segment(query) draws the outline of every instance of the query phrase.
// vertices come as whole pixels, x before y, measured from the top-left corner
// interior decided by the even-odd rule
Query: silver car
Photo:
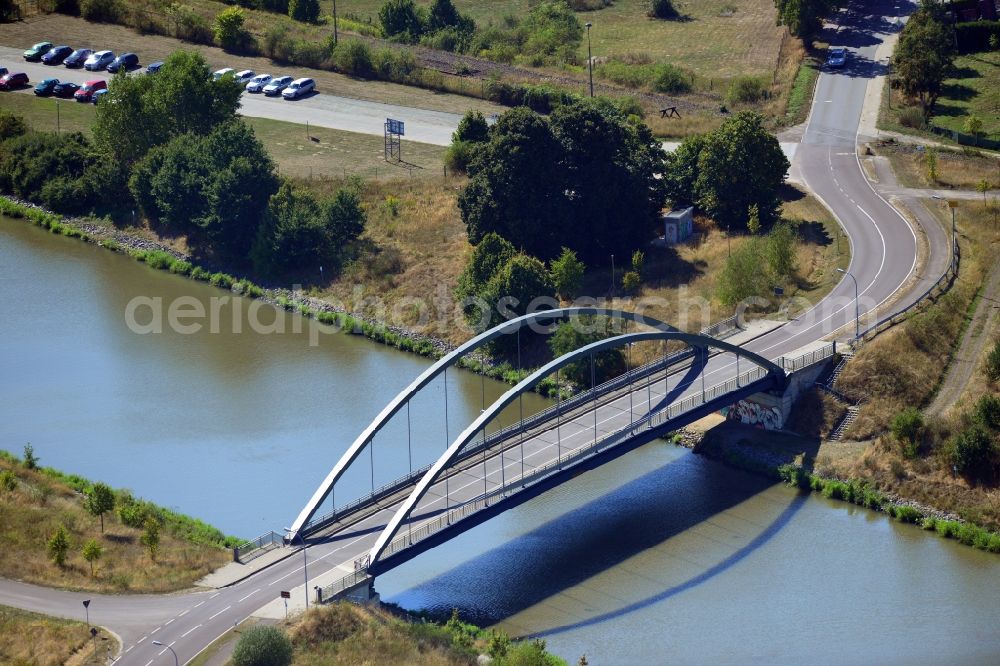
[[[261,74],[252,78],[246,86],[247,92],[254,93],[260,93],[271,81],[273,77],[269,74]]]
[[[87,71],[99,71],[104,69],[115,60],[115,55],[113,51],[108,50],[96,51],[85,61],[84,66]]]
[[[255,72],[251,70],[242,70],[234,74],[234,78],[237,83],[241,85],[244,85],[254,78]]]
[[[309,78],[301,78],[292,82],[282,93],[282,98],[293,100],[308,94],[314,92],[315,88],[315,84],[313,80]]]
[[[293,79],[291,76],[283,76],[272,79],[263,89],[263,94],[269,96],[278,96],[292,83]]]
[[[214,72],[212,75],[212,79],[216,81],[220,80],[224,76],[228,74],[233,74],[236,72],[231,68],[224,68]]]

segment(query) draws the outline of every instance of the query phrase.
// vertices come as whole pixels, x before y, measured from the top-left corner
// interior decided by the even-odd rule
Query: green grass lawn
[[[942,96],[938,102],[933,120],[935,125],[951,130],[963,132],[966,119],[972,115],[978,116],[984,123],[983,137],[992,140],[1000,140],[1000,52],[984,52],[957,58],[955,62],[956,76],[946,81]]]
[[[698,75],[725,78],[743,74],[769,74],[775,70],[783,29],[775,25],[776,11],[772,0],[701,0],[676,4],[685,16],[684,21],[661,21],[648,18],[649,0],[616,0],[611,6],[595,11],[577,13],[581,23],[592,22],[591,38],[594,56],[618,56],[641,53],[646,54],[656,61],[666,62],[690,69]],[[459,11],[470,16],[482,27],[490,24],[501,25],[506,15],[523,17],[538,0],[453,0]],[[383,0],[337,0],[338,13],[376,22]],[[586,39],[580,49],[581,59],[586,60]],[[418,0],[418,5],[429,6],[429,0]]]
[[[324,178],[357,175],[366,178],[441,178],[444,147],[405,141],[402,147],[405,166],[388,163],[383,160],[384,146],[383,137],[310,126],[308,136],[305,125],[260,118],[245,118],[276,161],[282,175],[300,178]],[[35,130],[56,131],[57,127],[64,132],[79,131],[89,135],[96,107],[69,100],[58,100],[21,93],[0,93],[0,106],[24,117]]]

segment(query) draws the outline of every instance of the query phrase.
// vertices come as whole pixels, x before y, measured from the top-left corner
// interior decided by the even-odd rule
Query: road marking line
[[[213,619],[224,612],[230,609],[231,609],[231,605],[229,605],[224,608],[211,616],[207,619],[211,620]]]
[[[144,665],[146,666],[150,666],[153,662],[153,660],[151,659]]]
[[[182,617],[188,613],[190,609],[186,610],[182,611],[184,612],[179,613],[178,618]]]
[[[260,587],[252,592],[243,597],[243,598],[239,599],[237,603],[240,603],[244,601],[254,594],[260,591]]]
[[[151,633],[150,631],[150,635],[152,635],[158,632],[161,628],[162,627],[156,627]]]
[[[208,598],[211,600],[219,596],[220,596],[221,592],[218,592]]]
[[[205,602],[206,601],[202,601],[195,605],[193,608],[197,608],[204,604]]]
[[[133,649],[134,649],[135,645],[133,645],[129,647],[125,650],[125,653],[127,653]]]
[[[173,618],[169,620],[162,626],[166,626],[173,622],[176,619],[174,618]]]
[[[202,626],[203,625],[199,624],[182,634],[180,638],[184,638],[194,631]]]
[[[137,641],[136,642],[136,646],[144,641],[145,641],[148,636],[144,636]]]

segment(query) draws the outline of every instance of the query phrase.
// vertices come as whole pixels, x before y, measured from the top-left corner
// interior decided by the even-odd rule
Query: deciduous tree
[[[113,491],[108,485],[99,482],[94,484],[89,490],[86,495],[85,506],[88,512],[100,518],[102,534],[104,530],[104,522],[103,518],[104,514],[114,510],[115,504],[115,496]]]
[[[578,259],[576,253],[568,248],[564,247],[559,257],[550,262],[550,273],[556,293],[563,299],[568,300],[576,296],[582,286],[585,270],[585,264]]]
[[[47,548],[50,559],[59,567],[64,567],[66,556],[71,546],[68,532],[64,526],[61,524],[47,542]]]
[[[104,550],[102,546],[94,539],[90,539],[85,544],[82,550],[83,557],[90,565],[91,574],[93,577],[94,571],[94,563],[102,557]]]
[[[932,0],[922,0],[920,7],[908,20],[901,34],[894,53],[893,61],[896,78],[906,94],[918,100],[926,118],[930,116],[941,92],[944,81],[952,69],[955,55],[955,38],[953,26],[948,22],[944,6]]]

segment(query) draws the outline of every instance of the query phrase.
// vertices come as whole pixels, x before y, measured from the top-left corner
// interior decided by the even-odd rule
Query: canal
[[[573,664],[584,653],[591,664],[746,662],[986,663],[1000,657],[1000,559],[888,520],[881,514],[810,496],[657,441],[514,509],[378,579],[382,598],[412,609],[459,610],[463,617],[541,639]],[[0,269],[7,313],[0,321],[0,446],[16,454],[30,441],[44,464],[105,481],[244,537],[288,525],[337,457],[389,399],[427,367],[428,361],[344,334],[315,333],[316,324],[190,280],[149,269],[131,259],[0,217]],[[461,371],[448,374],[449,423],[440,417],[446,386],[438,380],[410,412],[414,446],[407,448],[406,422],[395,422],[375,444],[384,455],[344,482],[356,494],[431,460],[504,386]],[[134,333],[125,320],[153,327],[155,310],[194,300],[219,313],[196,332],[173,331],[165,319],[162,333]],[[527,404],[529,412],[546,404],[537,397]]]

